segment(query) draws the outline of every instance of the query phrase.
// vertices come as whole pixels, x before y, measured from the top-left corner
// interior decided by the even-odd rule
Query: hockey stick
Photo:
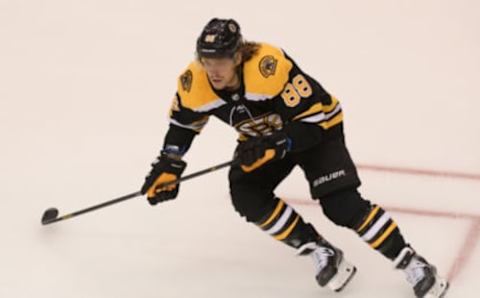
[[[59,212],[57,208],[50,208],[46,210],[43,214],[41,221],[42,225],[46,225],[60,221],[66,220],[80,215],[112,205],[143,195],[138,191],[133,193],[96,205],[87,208],[68,214],[58,217]],[[232,160],[214,166],[182,177],[176,180],[165,183],[161,186],[167,186],[175,184],[215,171],[232,165],[237,161]]]

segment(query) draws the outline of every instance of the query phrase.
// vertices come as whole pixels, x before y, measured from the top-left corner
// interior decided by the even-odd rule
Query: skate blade
[[[351,264],[344,260],[339,264],[337,274],[331,279],[327,285],[327,287],[336,292],[339,292],[343,290],[345,286],[349,283],[355,274],[357,270],[355,266]]]
[[[443,298],[445,295],[449,287],[449,284],[447,280],[439,277],[437,275],[435,283],[429,291],[424,297],[425,298]]]

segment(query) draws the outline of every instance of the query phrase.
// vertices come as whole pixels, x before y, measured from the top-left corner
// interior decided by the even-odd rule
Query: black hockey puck
[[[42,224],[45,225],[51,222],[56,219],[59,213],[58,209],[54,208],[48,208],[44,213],[42,217]]]

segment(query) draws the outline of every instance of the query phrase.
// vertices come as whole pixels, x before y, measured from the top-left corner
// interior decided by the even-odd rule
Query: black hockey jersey
[[[178,89],[173,101],[170,112],[170,128],[165,141],[164,148],[176,148],[183,154],[189,147],[194,135],[199,133],[212,115],[236,129],[240,134],[239,140],[267,135],[273,131],[295,126],[297,129],[289,129],[289,135],[293,141],[293,149],[302,149],[314,139],[319,139],[319,134],[325,135],[326,131],[341,133],[341,129],[343,117],[341,107],[337,99],[326,92],[318,82],[300,70],[293,60],[280,49],[262,42],[254,56],[249,60],[243,63],[240,70],[241,87],[234,92],[215,90],[209,82],[206,72],[198,61],[193,61],[178,79]]]

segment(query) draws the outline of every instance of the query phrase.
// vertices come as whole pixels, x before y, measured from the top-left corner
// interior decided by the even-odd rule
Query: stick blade
[[[43,214],[42,219],[41,221],[43,225],[49,224],[50,223],[56,219],[59,213],[58,209],[54,208],[48,208]]]

